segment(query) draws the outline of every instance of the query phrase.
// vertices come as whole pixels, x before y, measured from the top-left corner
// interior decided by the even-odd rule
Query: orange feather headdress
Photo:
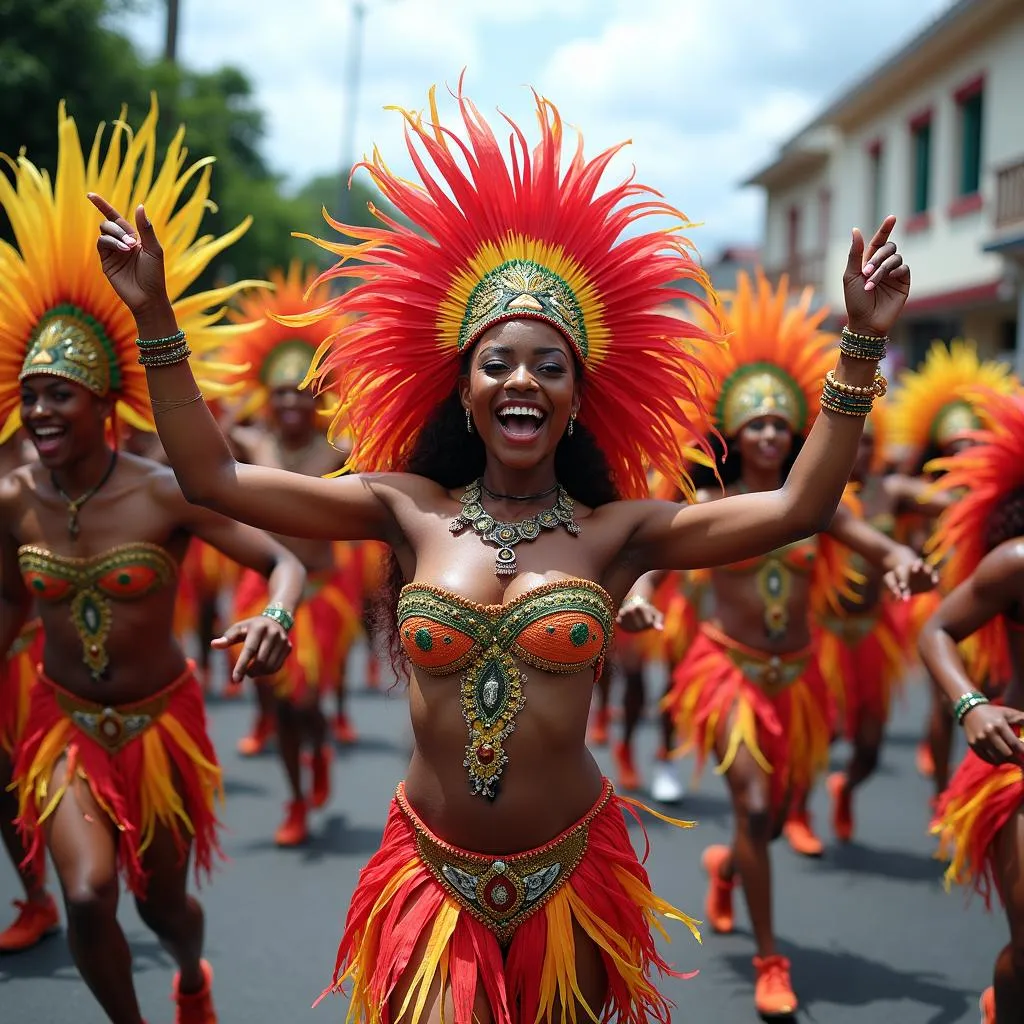
[[[929,471],[939,471],[943,474],[935,484],[943,490],[959,492],[960,496],[940,516],[927,546],[928,553],[936,563],[941,563],[944,587],[950,590],[967,580],[990,549],[989,534],[993,518],[1007,499],[1024,494],[1024,394],[1009,395],[990,389],[964,392],[988,426],[966,435],[976,443],[952,456],[934,460],[928,464]],[[971,673],[979,680],[1008,681],[1010,669],[1002,619],[997,616],[971,638]]]
[[[113,395],[122,418],[135,428],[154,429],[144,369],[137,363],[134,320],[104,277],[96,249],[98,218],[85,193],[98,192],[129,217],[141,202],[163,244],[166,284],[178,323],[188,336],[195,371],[205,391],[218,391],[229,368],[203,360],[229,336],[245,328],[218,324],[224,303],[252,282],[244,281],[188,296],[184,294],[210,262],[248,230],[249,219],[219,238],[197,236],[204,213],[208,209],[212,158],[201,159],[187,167],[183,127],[172,138],[161,165],[157,165],[157,105],[154,97],[148,116],[135,133],[122,118],[114,122],[107,145],[103,144],[104,125],[100,125],[86,160],[75,124],[61,103],[58,114],[58,164],[53,180],[23,155],[7,161],[14,179],[0,173],[0,202],[12,225],[15,245],[0,241],[0,443],[20,425],[19,379],[38,374],[62,376],[101,396]]]
[[[317,351],[323,342],[337,331],[339,325],[332,319],[318,320],[301,329],[275,319],[300,315],[329,299],[329,290],[325,285],[316,286],[317,269],[303,267],[299,261],[293,261],[285,272],[274,270],[268,276],[273,288],[252,291],[241,297],[230,315],[235,322],[256,324],[251,329],[229,340],[219,354],[226,363],[247,367],[238,376],[244,398],[236,413],[240,419],[249,418],[266,404],[273,389],[282,386],[299,386],[305,380]]]
[[[974,342],[954,340],[947,345],[939,340],[932,344],[920,369],[903,371],[892,406],[892,426],[895,443],[909,448],[920,456],[931,445],[942,447],[982,427],[983,423],[969,395],[978,389],[1009,393],[1015,389],[1015,381],[1009,368],[998,362],[980,360]]]
[[[336,421],[351,427],[355,440],[349,467],[358,470],[402,469],[426,420],[456,387],[461,357],[491,325],[508,319],[535,318],[551,324],[568,340],[584,368],[586,386],[578,420],[590,430],[609,463],[617,487],[624,496],[645,495],[649,464],[691,491],[684,468],[705,445],[706,420],[696,394],[705,342],[718,341],[713,290],[682,232],[688,220],[650,188],[631,180],[598,194],[602,176],[621,145],[586,160],[580,138],[570,160],[562,162],[563,124],[554,105],[536,96],[540,140],[532,150],[523,131],[512,122],[507,154],[477,108],[459,91],[456,98],[467,141],[441,124],[433,89],[428,118],[404,110],[406,142],[419,182],[403,180],[390,171],[377,151],[364,166],[386,200],[414,227],[408,227],[370,206],[381,225],[370,229],[327,221],[351,241],[312,240],[341,259],[321,280],[350,279],[355,285],[308,316],[289,318],[291,325],[307,327],[326,317],[357,316],[322,346],[311,380],[332,375],[344,400]],[[709,312],[703,327],[661,309],[672,302],[694,303]],[[669,226],[640,233],[638,225],[652,214],[672,219]],[[709,298],[699,299],[681,289],[689,281]],[[697,422],[687,420],[687,408],[698,410]]]
[[[825,374],[835,363],[835,336],[819,330],[828,309],[811,312],[812,290],[806,288],[793,305],[785,275],[775,289],[760,270],[753,280],[744,272],[739,272],[736,291],[725,303],[724,327],[728,333],[728,346],[710,349],[704,360],[709,373],[703,380],[702,398],[707,408],[713,411],[716,428],[727,438],[733,438],[746,423],[759,416],[776,415],[785,419],[794,433],[806,436],[819,410],[820,390]]]

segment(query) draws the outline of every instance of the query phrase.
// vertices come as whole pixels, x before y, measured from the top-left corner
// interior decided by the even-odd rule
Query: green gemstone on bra
[[[32,581],[32,588],[38,591],[41,591],[45,589],[45,584],[43,580],[37,578]]]
[[[421,627],[415,631],[414,641],[416,645],[421,651],[428,652],[433,648],[433,639],[428,629]]]
[[[131,583],[131,576],[127,572],[123,572],[118,575],[118,583],[125,586]]]
[[[574,646],[579,647],[584,645],[588,641],[590,634],[588,627],[585,623],[579,622],[572,626],[569,632],[570,640]]]

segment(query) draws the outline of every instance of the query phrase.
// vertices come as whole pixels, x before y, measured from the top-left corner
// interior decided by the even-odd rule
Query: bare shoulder
[[[34,490],[33,465],[23,465],[0,477],[0,515],[6,518],[20,509],[26,495]]]
[[[1003,542],[986,554],[979,564],[976,573],[978,584],[992,586],[1005,585],[1016,586],[1024,582],[1024,535]]]
[[[144,457],[122,453],[120,457],[130,487],[139,486],[145,488],[151,496],[165,508],[187,504],[171,468],[163,464]]]
[[[346,482],[347,487],[353,485],[348,481],[356,481],[365,486],[379,499],[395,512],[418,511],[431,514],[450,509],[452,501],[449,491],[440,484],[426,477],[409,473],[363,473],[336,478],[341,482]]]

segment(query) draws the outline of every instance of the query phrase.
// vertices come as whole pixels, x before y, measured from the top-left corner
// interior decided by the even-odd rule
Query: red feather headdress
[[[594,434],[623,496],[645,495],[649,464],[691,491],[684,467],[706,446],[707,420],[697,395],[696,378],[703,374],[699,343],[719,340],[712,287],[682,232],[689,221],[655,192],[631,179],[599,195],[600,180],[621,145],[586,160],[580,139],[567,167],[562,164],[563,124],[556,108],[544,98],[535,97],[541,139],[531,152],[524,134],[512,121],[508,156],[476,107],[459,92],[456,97],[468,142],[440,123],[433,89],[428,119],[404,110],[407,146],[420,183],[397,178],[376,151],[365,167],[386,200],[414,226],[410,228],[370,206],[382,226],[367,228],[327,221],[352,241],[312,240],[341,258],[320,280],[349,279],[356,285],[307,316],[288,318],[294,326],[309,326],[327,317],[357,316],[322,346],[311,379],[331,375],[344,398],[337,422],[351,427],[355,440],[350,469],[399,471],[404,465],[426,420],[456,387],[460,357],[491,324],[514,318],[539,318],[555,326],[569,341],[585,368],[586,388],[578,419]],[[665,303],[696,303],[710,314],[704,327],[664,312]],[[655,214],[674,222],[660,230],[635,233],[638,223]],[[709,296],[702,300],[682,290],[689,281]]]
[[[1024,489],[1024,396],[1004,394],[995,390],[963,393],[989,427],[965,435],[978,443],[952,456],[933,460],[926,469],[944,472],[935,485],[943,490],[959,492],[960,496],[939,518],[926,548],[933,560],[942,563],[943,585],[949,591],[969,578],[988,551],[988,534],[992,516],[1008,498]],[[1010,672],[1004,625],[1000,616],[992,620],[972,637],[968,649],[972,655],[969,670],[978,681],[1006,682]]]

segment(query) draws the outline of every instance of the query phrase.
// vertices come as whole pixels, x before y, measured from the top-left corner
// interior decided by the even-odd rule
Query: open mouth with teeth
[[[496,415],[502,430],[509,437],[518,440],[530,440],[539,432],[547,417],[544,411],[536,406],[507,404],[497,410]]]
[[[58,449],[61,441],[67,433],[67,429],[63,426],[47,425],[45,426],[31,426],[29,430],[37,451],[41,457],[45,457]]]

